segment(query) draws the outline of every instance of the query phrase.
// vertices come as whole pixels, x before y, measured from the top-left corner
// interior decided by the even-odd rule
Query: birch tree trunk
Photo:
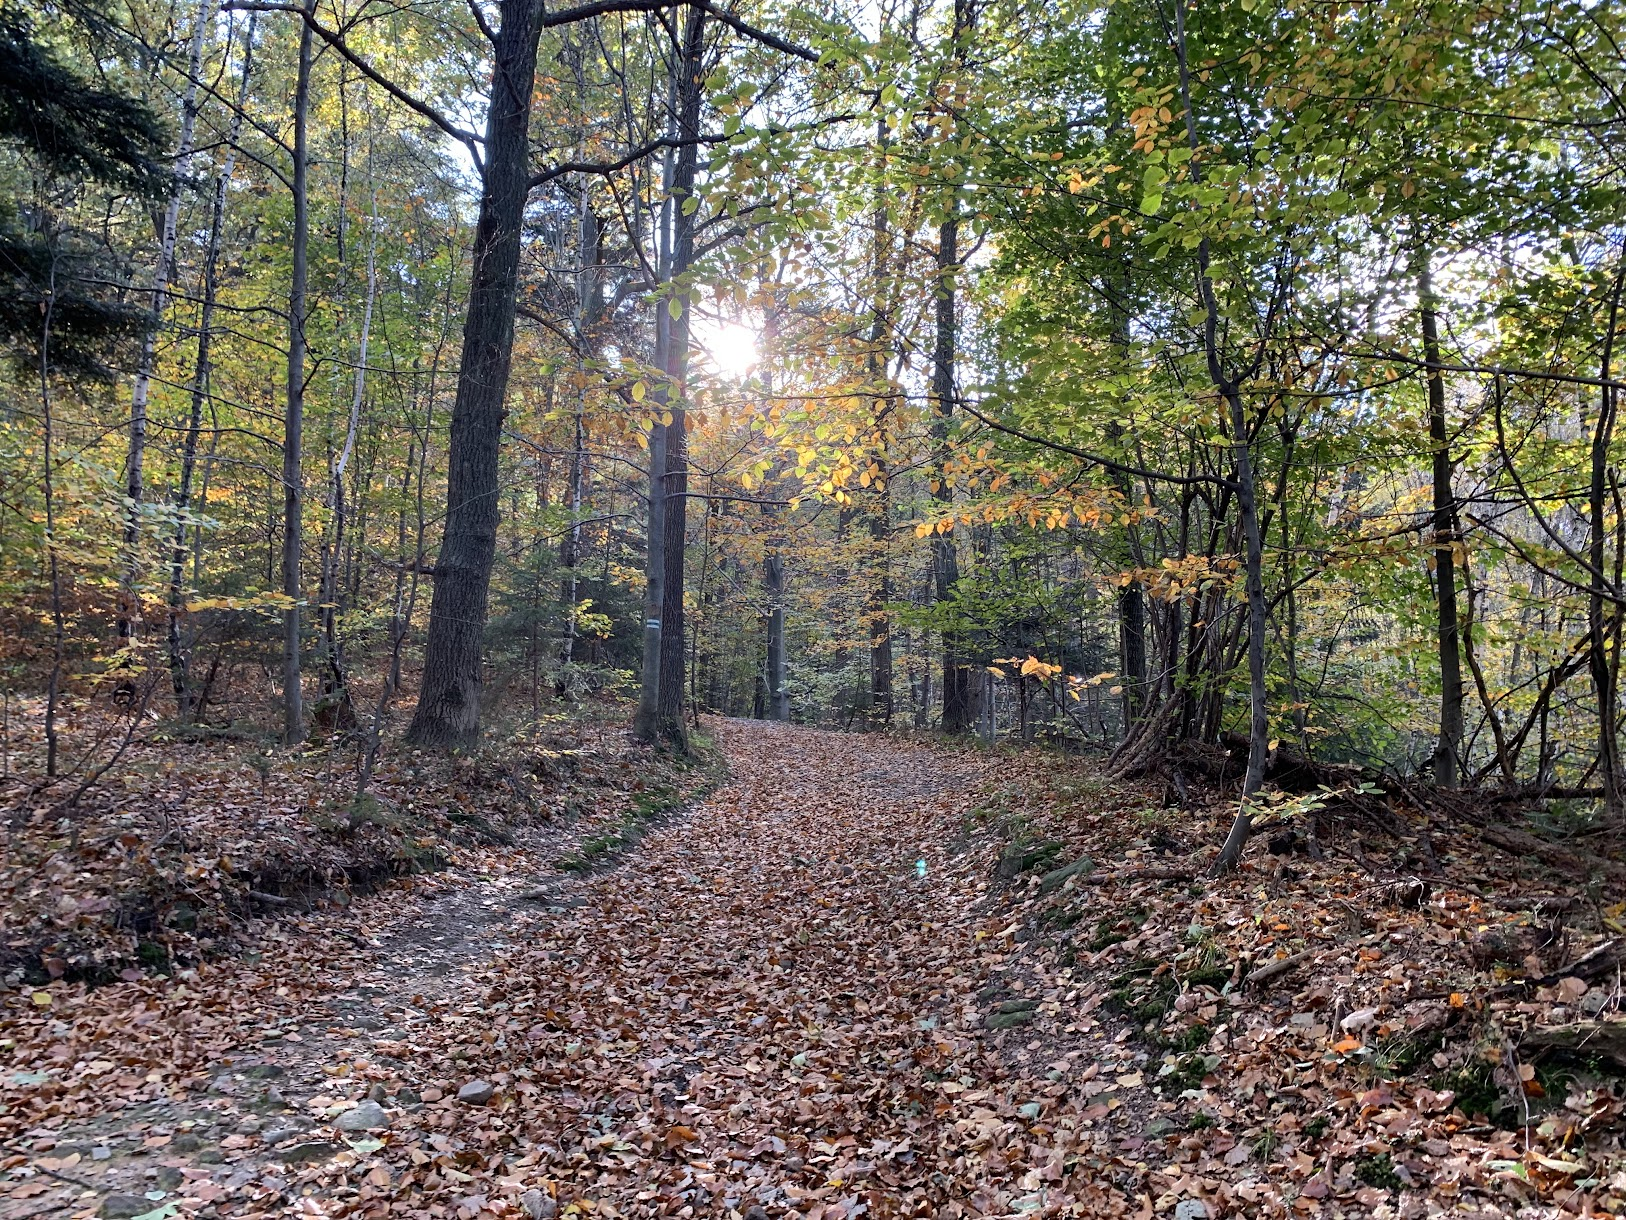
[[[156,366],[158,337],[174,267],[180,209],[193,150],[205,38],[213,17],[216,0],[200,0],[194,19],[189,51],[187,77],[182,97],[181,124],[170,191],[160,227],[158,256],[150,288],[150,320],[141,344],[133,387],[125,477],[126,514],[123,538],[124,557],[118,613],[118,636],[121,647],[134,639],[139,610],[141,508],[145,494],[144,471],[151,380]]]
[[[301,26],[294,108],[292,187],[294,209],[283,454],[284,513],[281,563],[283,593],[289,604],[285,607],[282,668],[284,744],[293,745],[304,739],[300,647],[301,643],[300,576],[302,537],[303,484],[302,478],[304,373],[308,234],[307,137],[313,34],[307,20]]]

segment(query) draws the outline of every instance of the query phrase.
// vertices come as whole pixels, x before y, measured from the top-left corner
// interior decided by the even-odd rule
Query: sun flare
[[[723,324],[699,342],[707,352],[713,365],[720,374],[730,379],[740,379],[752,371],[759,359],[756,333],[747,326],[732,322]]]

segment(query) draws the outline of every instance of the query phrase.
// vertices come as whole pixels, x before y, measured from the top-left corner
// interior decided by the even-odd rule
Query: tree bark
[[[1250,713],[1248,758],[1237,814],[1212,870],[1217,874],[1235,870],[1252,829],[1252,798],[1262,785],[1268,752],[1268,716],[1265,665],[1266,602],[1263,584],[1262,542],[1246,412],[1238,383],[1224,366],[1218,335],[1220,315],[1211,275],[1209,242],[1206,237],[1198,245],[1196,284],[1204,313],[1204,348],[1210,380],[1227,406],[1233,465],[1233,476],[1244,543],[1244,573]],[[1193,155],[1189,170],[1194,184],[1201,181],[1200,151],[1191,101],[1189,60],[1185,24],[1185,0],[1175,0],[1176,46],[1188,147]]]
[[[303,414],[308,232],[307,135],[313,36],[308,21],[302,23],[295,94],[292,181],[294,220],[292,239],[292,273],[289,301],[289,324],[282,474],[284,500],[281,563],[283,593],[288,602],[283,615],[284,630],[282,668],[284,745],[294,745],[305,738],[301,686],[301,596]]]
[[[1611,655],[1611,643],[1617,639],[1619,610],[1611,607],[1616,590],[1609,588],[1605,567],[1607,519],[1611,486],[1609,454],[1616,418],[1618,392],[1609,381],[1620,300],[1626,281],[1626,265],[1617,274],[1609,306],[1601,360],[1599,414],[1592,434],[1590,458],[1588,565],[1590,569],[1588,609],[1589,666],[1598,707],[1599,772],[1605,809],[1610,818],[1618,820],[1623,810],[1621,763],[1617,726],[1619,717],[1618,658]],[[1606,614],[1606,596],[1611,606]]]
[[[949,429],[955,403],[955,372],[958,336],[956,276],[959,270],[959,218],[957,207],[939,226],[932,395],[936,414],[932,432],[937,449],[935,499],[950,512],[955,494],[946,469]],[[942,626],[942,698],[941,729],[945,734],[962,735],[971,729],[970,676],[965,635],[951,621]],[[957,547],[953,530],[934,535],[932,547],[935,600],[939,603],[951,602],[959,577]]]
[[[215,0],[200,0],[191,34],[187,79],[182,98],[181,123],[170,191],[159,233],[159,254],[152,278],[149,326],[142,340],[134,382],[125,475],[126,514],[123,538],[124,555],[117,628],[121,646],[133,641],[139,612],[139,599],[141,507],[145,492],[144,471],[151,379],[156,366],[157,342],[174,267],[180,209],[193,149],[205,37],[213,17]]]
[[[694,260],[698,203],[696,189],[706,10],[692,6],[687,10],[677,62],[678,82],[677,132],[680,142],[671,191],[673,229],[671,278],[675,287],[671,300],[678,302],[679,314],[672,322],[666,374],[673,391],[665,456],[664,565],[658,718],[660,735],[682,750],[688,748],[684,715],[685,627],[684,604],[688,476],[686,405],[691,299],[685,280]]]
[[[498,463],[512,348],[524,208],[528,190],[528,133],[541,15],[538,0],[500,0],[501,26],[493,45],[493,67],[480,209],[472,251],[472,278],[463,339],[462,360],[451,423],[446,525],[435,566],[422,686],[407,739],[414,744],[440,748],[469,748],[478,740],[482,679],[482,649],[498,517]]]
[[[188,419],[183,442],[180,475],[175,497],[176,519],[170,545],[166,639],[172,689],[179,720],[189,720],[195,711],[188,678],[189,650],[182,631],[184,604],[184,568],[187,555],[186,532],[204,407],[209,393],[213,317],[216,306],[219,256],[230,184],[233,175],[251,71],[256,15],[251,14],[243,45],[243,60],[236,108],[231,121],[224,160],[216,179],[202,277],[202,299]]]
[[[1464,705],[1460,630],[1455,571],[1455,508],[1444,387],[1429,250],[1418,251],[1418,294],[1426,373],[1429,436],[1432,451],[1433,525],[1437,619],[1437,653],[1441,687],[1438,738],[1433,764],[1436,787],[1455,790],[1460,782],[1464,725]]]
[[[369,231],[365,270],[366,291],[353,387],[344,443],[330,473],[329,500],[332,522],[332,539],[324,555],[320,615],[323,660],[321,718],[327,727],[347,730],[355,727],[357,718],[345,668],[339,625],[340,603],[344,593],[340,578],[340,562],[349,524],[344,479],[355,449],[365,394],[371,330],[377,291],[376,255],[378,222],[377,191],[374,185],[371,190]],[[372,158],[369,149],[368,168],[371,180]]]

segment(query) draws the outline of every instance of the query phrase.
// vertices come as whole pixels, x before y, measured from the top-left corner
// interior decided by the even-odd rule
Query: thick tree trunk
[[[1429,437],[1432,451],[1433,529],[1437,615],[1437,652],[1441,687],[1438,740],[1433,762],[1435,784],[1442,789],[1454,789],[1460,785],[1464,724],[1462,660],[1455,569],[1455,499],[1452,487],[1452,460],[1449,449],[1445,397],[1429,251],[1418,252],[1418,291],[1426,374]]]
[[[678,303],[679,315],[672,321],[666,373],[673,392],[665,455],[664,565],[658,728],[660,735],[681,749],[687,749],[684,704],[686,633],[684,606],[688,480],[686,404],[691,298],[684,280],[693,264],[698,216],[695,195],[704,68],[705,9],[690,6],[686,14],[677,62],[678,84],[677,134],[682,144],[678,152],[672,185],[672,282],[677,285],[670,300]]]
[[[511,361],[523,213],[528,190],[528,134],[541,11],[537,0],[501,0],[501,24],[493,48],[493,70],[486,136],[483,187],[472,253],[472,275],[459,378],[451,423],[446,524],[436,563],[422,687],[407,738],[414,744],[443,748],[469,748],[478,740],[482,679],[482,647],[498,519],[498,463]]]
[[[313,35],[308,22],[302,22],[294,105],[294,139],[292,177],[294,224],[292,239],[292,277],[289,300],[289,334],[283,450],[283,482],[284,496],[282,562],[283,593],[289,604],[285,607],[282,670],[283,699],[283,742],[292,746],[305,738],[301,683],[301,614],[299,605],[303,494],[302,468],[307,259],[308,238],[307,137]]]
[[[1262,540],[1246,411],[1238,383],[1225,367],[1219,341],[1220,313],[1214,290],[1208,242],[1205,237],[1198,245],[1196,285],[1204,313],[1204,348],[1210,380],[1226,404],[1233,462],[1233,477],[1244,542],[1244,572],[1250,717],[1248,759],[1237,814],[1212,870],[1218,875],[1236,868],[1252,828],[1252,798],[1262,784],[1268,755],[1268,714],[1265,675],[1265,639],[1267,607],[1263,584]],[[1198,141],[1191,101],[1189,60],[1185,24],[1185,0],[1175,0],[1176,48],[1188,147],[1193,155],[1190,171],[1194,183],[1201,181]]]

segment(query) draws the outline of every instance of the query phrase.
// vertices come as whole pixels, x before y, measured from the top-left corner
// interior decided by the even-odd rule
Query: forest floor
[[[1621,910],[1597,899],[1564,922],[1543,867],[1421,820],[1349,844],[1336,862],[1252,852],[1241,876],[1215,883],[1199,877],[1224,813],[1161,810],[1145,791],[1089,778],[1077,761],[743,722],[714,725],[730,776],[685,812],[629,823],[539,821],[502,841],[457,849],[447,870],[258,926],[253,949],[113,981],[10,979],[0,1017],[0,1217],[93,1216],[731,1217],[984,1216],[1606,1216],[1626,1211],[1622,1087],[1604,1044],[1561,1055],[1533,1050],[1558,1029],[1609,1029],[1622,1004],[1612,927]]]

